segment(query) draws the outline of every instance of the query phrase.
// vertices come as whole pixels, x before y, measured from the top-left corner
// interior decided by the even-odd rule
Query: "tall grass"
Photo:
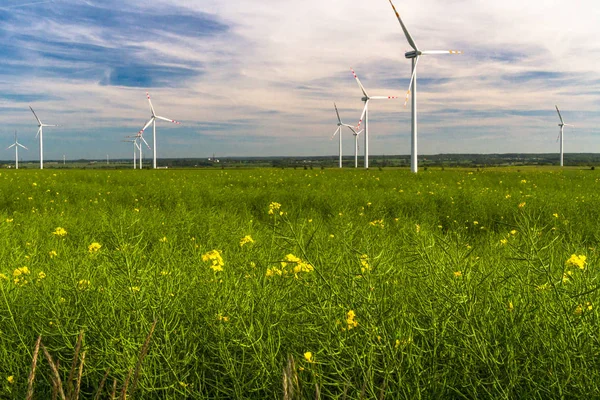
[[[109,393],[114,382],[132,382],[137,398],[528,398],[584,397],[600,390],[599,340],[597,331],[599,181],[594,171],[434,171],[413,175],[403,171],[265,170],[243,171],[9,171],[0,173],[0,318],[0,392],[8,398],[25,398],[37,337],[59,363],[59,377],[74,386],[74,354],[86,352],[78,390],[82,398],[93,398],[101,382]],[[53,383],[48,363],[38,362],[34,398],[52,398]],[[209,258],[201,256],[218,249],[223,260],[221,272]],[[587,257],[583,266],[567,262],[573,254]],[[155,320],[152,341],[145,343]],[[246,235],[254,240],[240,245]]]

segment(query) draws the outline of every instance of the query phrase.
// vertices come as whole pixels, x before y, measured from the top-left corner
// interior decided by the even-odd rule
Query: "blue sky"
[[[28,107],[32,106],[44,123],[62,125],[44,130],[45,159],[114,157],[130,157],[130,145],[119,140],[136,133],[151,115],[144,92],[149,89],[157,114],[183,122],[181,126],[158,122],[158,157],[313,155],[337,154],[337,143],[329,140],[336,127],[334,100],[345,122],[356,124],[362,110],[361,95],[349,69],[353,66],[370,95],[399,95],[403,100],[373,101],[370,107],[370,154],[408,154],[410,147],[410,107],[402,107],[410,73],[410,62],[402,56],[409,47],[387,0],[306,0],[302,2],[283,0],[195,0],[115,1],[79,0],[25,1],[5,0],[0,4],[0,43],[4,55],[0,59],[0,144],[11,145],[15,129],[29,150],[21,153],[24,159],[38,159],[37,124]],[[599,35],[600,8],[589,0],[570,2],[559,0],[531,1],[431,0],[394,1],[420,49],[461,49],[465,55],[423,57],[419,64],[419,148],[421,154],[452,153],[557,152],[558,117],[553,106],[558,103],[567,121],[577,126],[565,134],[565,152],[596,152],[600,147],[600,47],[596,40]],[[345,135],[344,152],[350,156],[353,150],[352,136]],[[8,150],[0,159],[11,159]]]

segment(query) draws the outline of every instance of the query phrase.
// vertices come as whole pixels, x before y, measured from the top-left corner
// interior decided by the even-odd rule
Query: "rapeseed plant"
[[[63,228],[61,227],[57,227],[53,233],[53,235],[60,237],[63,237],[67,235],[67,231]]]
[[[586,261],[587,257],[584,255],[580,255],[572,254],[570,258],[565,263],[567,266],[576,267],[582,270],[584,269],[586,265]]]
[[[212,250],[202,255],[202,261],[211,263],[209,267],[214,270],[212,271],[218,272],[223,271],[224,262],[220,250]]]

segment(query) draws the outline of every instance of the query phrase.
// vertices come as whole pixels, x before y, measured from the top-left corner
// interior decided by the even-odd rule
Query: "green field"
[[[296,170],[260,169],[197,171],[1,171],[0,177],[0,398],[25,398],[37,336],[56,361],[65,391],[79,333],[85,334],[79,357],[85,352],[80,398],[93,398],[106,371],[110,369],[102,398],[107,398],[115,380],[119,391],[128,380],[131,397],[148,399],[317,398],[590,398],[600,394],[599,266],[597,253],[600,213],[600,175],[590,170],[425,171],[417,175],[397,170]],[[36,399],[50,399],[53,386],[49,364],[40,349],[34,385]],[[156,324],[145,358],[139,354],[155,320]],[[132,379],[140,359],[138,380]]]

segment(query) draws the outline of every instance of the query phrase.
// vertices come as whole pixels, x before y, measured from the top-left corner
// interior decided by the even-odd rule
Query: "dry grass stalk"
[[[77,400],[79,397],[82,375],[85,359],[86,352],[84,351],[82,354],[81,360],[79,366],[78,374],[77,378],[77,382],[74,395],[70,398],[73,400]]]
[[[116,393],[117,389],[117,382],[116,377],[113,381],[113,385],[111,394],[110,398],[111,400],[115,400]]]
[[[315,386],[315,398],[316,400],[320,400],[320,389],[318,383],[316,383]]]
[[[127,393],[131,376],[132,371],[133,370],[129,369],[125,382],[123,386],[120,398],[123,400],[126,400],[127,396]]]
[[[52,358],[45,346],[40,342],[41,347],[53,373],[61,400],[66,400],[66,398],[63,389],[62,384],[58,370],[56,364],[54,363]]]
[[[293,356],[289,354],[286,366],[283,371],[283,382],[284,400],[292,400],[300,395],[299,385],[299,381],[297,373]]]
[[[70,400],[72,397],[74,388],[73,385],[73,381],[75,372],[79,358],[79,353],[81,349],[83,338],[84,333],[85,332],[81,331],[78,337],[77,343],[76,344],[75,351],[67,383],[67,396]]]
[[[382,387],[380,391],[379,400],[383,400],[385,396],[385,394],[387,387],[387,379],[385,379]]]
[[[40,335],[37,340],[34,350],[32,364],[30,372],[28,379],[28,387],[27,391],[26,400],[31,400],[33,397],[33,384],[35,377],[35,373],[37,365],[38,355],[42,336]]]
[[[139,374],[141,369],[142,363],[146,355],[147,355],[151,339],[158,321],[159,320],[155,320],[152,325],[150,330],[142,347],[135,370],[133,381],[132,383],[130,396],[133,397],[134,392],[137,386],[139,378]]]
[[[110,372],[110,368],[108,368],[105,373],[100,383],[96,394],[94,398],[94,400],[99,400],[104,386]]]
[[[54,377],[55,376],[51,376],[52,386],[52,400],[57,400],[58,396],[58,385]],[[56,362],[57,370],[60,370],[60,360],[57,360]]]

